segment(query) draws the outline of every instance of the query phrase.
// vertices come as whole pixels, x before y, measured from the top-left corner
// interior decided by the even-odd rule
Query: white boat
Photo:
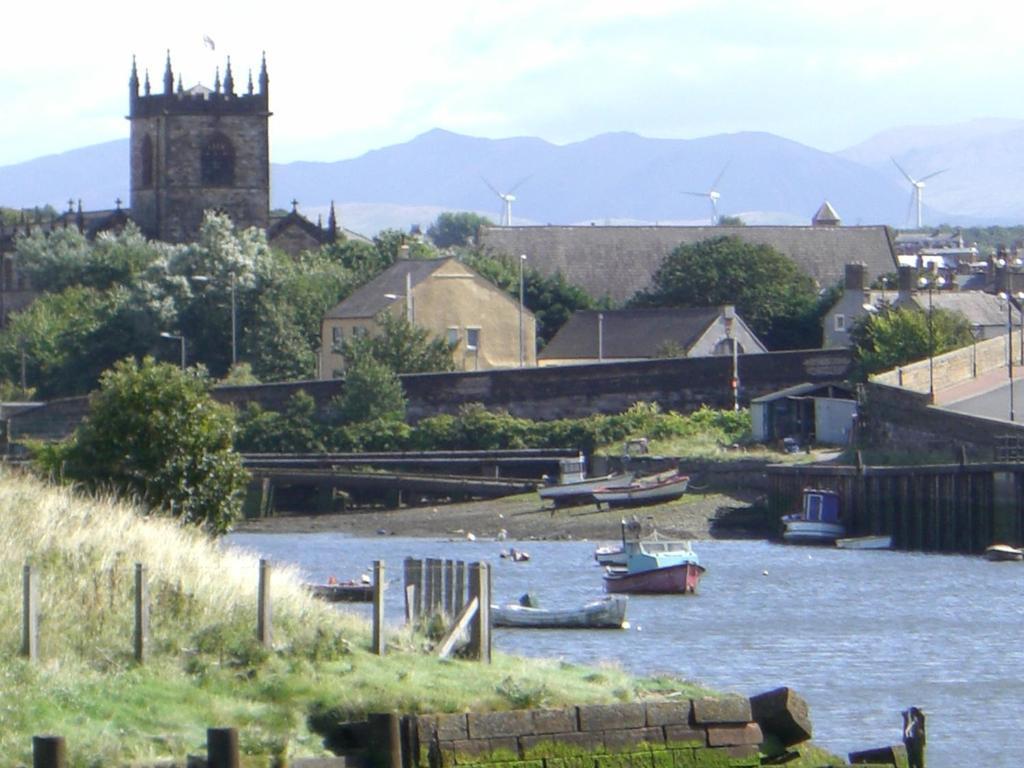
[[[984,556],[987,560],[997,562],[1011,562],[1024,560],[1024,550],[1019,549],[1005,544],[993,544],[986,548]]]
[[[690,477],[673,472],[648,477],[635,479],[628,485],[606,486],[592,492],[592,496],[599,509],[602,504],[612,506],[636,506],[659,503],[677,499],[685,493]]]
[[[622,520],[623,549],[626,554],[626,565],[621,567],[606,567],[604,579],[606,592],[612,593],[665,594],[694,594],[705,569],[700,565],[697,555],[690,546],[689,542],[661,540],[646,540],[641,538],[641,523],[634,517],[630,521]]]
[[[656,531],[652,531],[649,537],[643,539],[641,543],[644,550],[650,553],[669,554],[679,552],[686,554],[692,552],[691,542],[685,540],[665,539]],[[594,559],[600,566],[623,567],[627,565],[628,555],[624,544],[600,546],[594,549]]]
[[[627,599],[620,595],[610,595],[575,608],[563,609],[550,609],[517,604],[491,605],[491,616],[493,627],[582,629],[591,628],[624,628],[628,625],[625,619]]]
[[[891,549],[892,544],[892,540],[891,536],[885,535],[871,535],[867,536],[842,538],[837,539],[835,543],[837,548],[852,550],[886,550]]]
[[[596,477],[585,477],[585,461],[581,454],[578,458],[560,460],[558,481],[545,477],[547,484],[538,491],[540,498],[545,501],[551,501],[557,506],[565,506],[590,502],[594,491],[598,488],[629,484],[633,479],[633,473],[612,473]]]
[[[846,530],[839,517],[839,496],[835,491],[805,488],[803,492],[803,501],[801,511],[781,517],[784,527],[783,538],[786,542],[804,544],[833,544],[836,540],[845,536]]]

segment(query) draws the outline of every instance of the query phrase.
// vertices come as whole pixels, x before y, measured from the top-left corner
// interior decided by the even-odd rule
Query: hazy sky
[[[167,48],[186,85],[212,85],[215,67],[231,55],[236,81],[244,85],[248,68],[258,69],[261,51],[266,50],[271,84],[271,151],[274,162],[344,159],[409,139],[435,126],[482,137],[536,136],[561,144],[609,131],[630,131],[651,137],[689,138],[738,131],[768,131],[823,150],[839,150],[896,125],[953,123],[980,117],[1024,117],[1020,88],[1024,51],[1019,41],[1024,11],[1005,2],[844,1],[565,0],[498,2],[486,0],[374,0],[264,4],[183,0],[171,3],[109,1],[101,4],[59,0],[40,6],[22,2],[4,8],[0,62],[0,166],[127,136],[127,83],[133,53],[159,91]],[[202,44],[204,35],[215,41],[215,52]]]

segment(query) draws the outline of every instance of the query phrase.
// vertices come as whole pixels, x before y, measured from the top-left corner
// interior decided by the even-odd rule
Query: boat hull
[[[310,584],[306,585],[314,597],[330,602],[373,602],[373,585],[362,583],[339,583],[335,584]]]
[[[665,482],[648,485],[635,482],[629,485],[620,487],[606,487],[594,491],[592,495],[593,499],[598,505],[605,504],[611,507],[640,506],[670,501],[680,498],[685,492],[690,478],[684,476]]]
[[[537,491],[543,501],[551,501],[557,506],[586,503],[592,500],[592,495],[597,489],[625,486],[632,482],[634,476],[630,473],[625,474],[612,474],[601,477],[570,483],[546,486]]]
[[[783,535],[783,540],[789,543],[806,544],[833,544],[845,534],[845,528],[842,524],[818,521],[798,520],[786,520]]]
[[[649,594],[692,594],[696,592],[700,578],[705,569],[697,563],[687,562],[632,573],[611,569],[607,571],[604,578],[605,588],[608,593]]]
[[[852,550],[887,550],[892,548],[892,540],[891,536],[879,535],[877,536],[869,536],[845,538],[838,538],[835,543],[837,548]]]
[[[1024,560],[1024,550],[1019,549],[1006,545],[997,544],[987,547],[984,554],[985,559],[995,562],[1018,562]]]
[[[509,628],[566,629],[617,629],[627,626],[625,617],[627,602],[626,598],[618,595],[610,595],[602,599],[594,601],[575,609],[553,610],[515,605],[491,606],[491,617],[493,626]]]

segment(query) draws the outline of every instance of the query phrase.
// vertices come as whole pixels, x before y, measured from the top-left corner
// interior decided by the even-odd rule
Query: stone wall
[[[484,764],[521,768],[666,768],[710,766],[759,766],[759,748],[764,736],[759,725],[753,721],[750,700],[738,696],[719,699],[708,698],[671,702],[576,706],[562,709],[408,716],[406,723],[412,760],[405,761],[408,768],[467,768]]]
[[[936,356],[931,361],[925,359],[871,377],[871,381],[890,386],[902,387],[917,392],[929,393],[930,384],[930,369],[936,392],[960,384],[994,370],[1006,368],[1006,335],[982,341]],[[1020,359],[1020,350],[1014,349],[1018,356],[1016,362]]]

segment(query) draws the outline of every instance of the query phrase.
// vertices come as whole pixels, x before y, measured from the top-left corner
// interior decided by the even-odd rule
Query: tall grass
[[[646,688],[611,663],[592,668],[496,655],[492,666],[468,661],[441,661],[424,652],[427,640],[404,630],[391,630],[384,658],[369,654],[369,626],[361,620],[311,598],[292,569],[275,566],[272,575],[274,646],[264,650],[255,640],[258,557],[225,548],[198,532],[111,498],[90,498],[7,471],[0,471],[0,712],[0,764],[31,763],[31,735],[54,732],[66,737],[72,766],[87,766],[175,758],[203,752],[206,727],[232,725],[241,729],[241,746],[254,762],[275,755],[322,755],[324,728],[375,711],[417,712],[501,709],[634,699]],[[28,561],[39,571],[41,606],[40,663],[32,664],[20,657],[22,568]],[[132,659],[134,563],[146,564],[151,592],[151,656],[143,667]],[[692,693],[698,690],[679,682],[678,690]]]

